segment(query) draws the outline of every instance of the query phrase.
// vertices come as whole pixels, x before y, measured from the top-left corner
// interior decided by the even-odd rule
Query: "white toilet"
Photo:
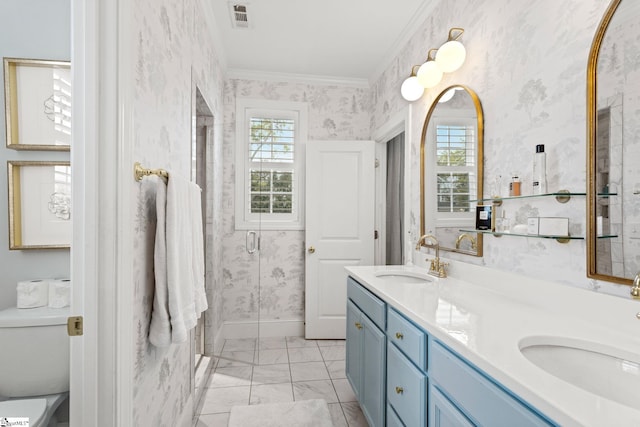
[[[48,427],[55,422],[53,415],[60,404],[67,398],[69,389],[69,338],[67,334],[66,325],[69,314],[69,307],[55,309],[47,307],[20,309],[14,307],[0,310],[0,417],[28,417],[30,427]]]

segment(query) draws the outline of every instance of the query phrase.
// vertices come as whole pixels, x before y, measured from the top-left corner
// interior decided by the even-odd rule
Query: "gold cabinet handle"
[[[402,387],[396,386],[395,389],[396,393],[399,394],[403,394],[403,390],[404,391]]]
[[[316,249],[312,246],[311,246],[308,248],[308,252],[312,254],[316,252],[315,251]]]
[[[403,335],[402,333],[398,332],[397,331],[395,335],[397,339],[402,340],[404,336]]]
[[[355,322],[355,325],[358,330],[361,330],[363,327],[361,323],[357,322]]]

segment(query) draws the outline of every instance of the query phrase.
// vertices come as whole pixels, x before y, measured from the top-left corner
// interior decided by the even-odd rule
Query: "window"
[[[236,229],[245,229],[259,228],[275,230],[303,229],[303,184],[304,144],[306,140],[306,103],[287,103],[268,101],[238,100],[236,115],[237,144],[236,149]]]
[[[477,191],[476,160],[477,156],[476,149],[476,124],[474,119],[459,118],[453,119],[445,119],[435,120],[435,167],[437,177],[436,190],[436,216],[440,226],[454,226],[473,216],[471,200],[475,198]]]

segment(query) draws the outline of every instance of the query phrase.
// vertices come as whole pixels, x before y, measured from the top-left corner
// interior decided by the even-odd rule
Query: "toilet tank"
[[[23,309],[12,308],[0,310],[0,397],[22,397],[61,393],[69,390],[69,339],[66,328],[69,311],[68,307],[55,309],[46,307]]]

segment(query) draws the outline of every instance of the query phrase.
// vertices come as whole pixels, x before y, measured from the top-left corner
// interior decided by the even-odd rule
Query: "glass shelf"
[[[615,193],[597,193],[597,197],[600,197],[607,198],[611,196],[616,196],[619,194]]]
[[[538,194],[515,196],[500,197],[484,198],[476,200],[472,200],[469,202],[486,202],[490,201],[496,204],[501,204],[503,200],[510,200],[521,199],[536,198],[555,197],[559,203],[565,203],[569,200],[571,196],[586,196],[586,192],[570,192],[565,190],[561,190],[556,192],[542,194]],[[606,195],[614,195],[614,193],[609,193]]]
[[[582,236],[561,236],[539,235],[526,234],[507,232],[494,232],[489,230],[467,229],[460,229],[459,232],[474,233],[485,234],[492,235],[496,237],[508,236],[512,236],[532,238],[550,239],[554,239],[561,243],[567,243],[571,240],[583,240],[586,238]],[[619,236],[616,235],[604,235],[596,237],[599,239],[615,238]]]

